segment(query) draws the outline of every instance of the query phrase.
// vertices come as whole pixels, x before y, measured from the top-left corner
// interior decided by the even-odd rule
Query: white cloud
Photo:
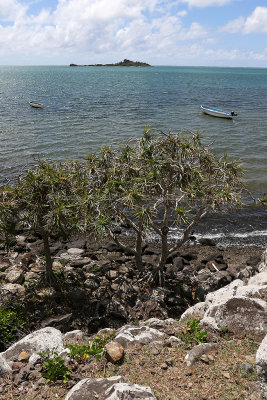
[[[188,13],[186,10],[183,10],[179,12],[178,11],[177,16],[182,17],[186,16]]]
[[[267,33],[267,7],[259,7],[254,8],[256,9],[247,18],[241,17],[231,21],[223,27],[222,26],[221,30],[226,32],[233,33],[242,32],[243,34],[260,33]]]
[[[18,19],[22,17],[26,14],[27,8],[15,0],[2,0],[0,4],[0,21],[11,21],[15,19]]]
[[[252,14],[246,19],[244,26],[243,32],[246,33],[267,33],[267,7],[256,7]]]
[[[243,29],[245,21],[244,17],[240,17],[236,19],[231,21],[221,28],[220,30],[223,31],[230,33],[235,33],[239,32]]]
[[[200,7],[217,6],[221,6],[231,2],[233,0],[182,0],[183,2],[188,4],[189,7]]]
[[[31,3],[39,0],[0,0],[0,54],[5,63],[5,55],[12,55],[13,59],[20,56],[24,60],[35,58],[38,64],[42,58],[59,64],[61,60],[80,63],[111,62],[124,58],[142,59],[152,62],[175,64],[205,64],[205,60],[216,66],[216,60],[246,60],[246,57],[263,63],[266,59],[266,50],[258,53],[248,50],[245,54],[237,50],[226,51],[222,49],[216,49],[218,35],[211,36],[204,26],[198,21],[190,22],[190,9],[185,10],[183,6],[198,7],[212,5],[222,5],[231,0],[97,0],[59,0],[56,9],[43,8],[37,15],[31,13]],[[242,17],[230,22],[223,29],[229,32],[237,32],[250,33],[257,31],[265,32],[267,26],[266,7],[257,7],[251,15],[246,19]],[[188,15],[186,19],[190,25],[186,26],[183,18]]]
[[[26,8],[21,6],[17,0],[5,0],[9,6],[4,9],[5,15],[10,15],[12,7],[21,12],[13,14],[13,25],[0,26],[0,53],[4,54],[7,50],[22,53],[42,53],[56,50],[65,54],[75,50],[81,53],[98,54],[108,52],[118,52],[123,51],[130,53],[137,50],[156,52],[164,47],[174,50],[177,46],[177,42],[185,40],[193,40],[203,38],[208,34],[202,25],[194,21],[187,30],[182,24],[181,19],[188,12],[184,10],[174,15],[164,9],[165,1],[168,6],[175,5],[176,1],[172,2],[165,0],[109,0],[59,0],[57,8],[54,12],[44,9],[37,15],[26,14]]]

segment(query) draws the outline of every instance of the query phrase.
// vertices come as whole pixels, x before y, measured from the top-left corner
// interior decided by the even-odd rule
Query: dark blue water
[[[215,152],[222,155],[226,152],[233,157],[241,159],[245,172],[244,178],[250,190],[256,195],[261,192],[267,192],[267,69],[239,68],[181,67],[150,67],[146,68],[130,67],[71,67],[67,66],[23,67],[0,67],[0,161],[1,181],[18,172],[25,164],[30,163],[37,157],[59,160],[81,158],[87,153],[109,143],[124,141],[131,137],[139,137],[147,124],[167,132],[171,128],[174,132],[184,129],[201,132],[205,143],[211,143]],[[200,110],[201,103],[229,111],[233,110],[239,114],[234,120],[226,120],[203,115]],[[28,103],[33,99],[44,104],[44,109],[32,109]],[[264,222],[266,213],[262,211],[260,219]],[[267,230],[267,224],[261,227],[261,231]],[[255,225],[253,232],[258,229]]]

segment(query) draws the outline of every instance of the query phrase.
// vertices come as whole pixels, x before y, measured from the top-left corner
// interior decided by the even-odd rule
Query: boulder
[[[115,400],[138,399],[142,399],[147,400],[152,399],[156,400],[156,398],[153,394],[152,390],[148,387],[141,386],[136,384],[124,383],[118,383],[116,384],[115,384],[107,390],[104,394],[102,398],[104,400]]]
[[[0,376],[4,374],[9,373],[13,370],[12,369],[8,363],[7,362],[5,358],[0,354]]]
[[[69,344],[74,344],[78,342],[83,340],[84,339],[84,335],[82,331],[80,330],[75,330],[67,332],[63,335],[64,346],[65,344],[65,346]]]
[[[267,270],[267,248],[262,255],[260,264],[259,264],[258,268],[259,272],[262,272]]]
[[[25,294],[25,289],[22,285],[16,284],[8,283],[3,285],[0,289],[0,307],[17,300],[22,298]]]
[[[255,364],[258,375],[258,378],[261,386],[263,397],[263,399],[267,399],[267,335],[266,335],[257,351]]]
[[[204,302],[200,302],[189,308],[182,314],[180,318],[180,322],[186,320],[186,319],[197,318],[202,319],[204,316],[206,308],[206,303]]]
[[[157,318],[151,318],[143,322],[140,323],[143,325],[145,325],[155,329],[163,331],[167,328],[177,324],[177,320],[170,318],[162,320]]]
[[[149,299],[143,301],[138,299],[135,306],[131,309],[131,319],[134,320],[142,320],[140,319],[146,320],[155,317],[155,318],[164,319],[168,318],[168,314],[166,308],[166,303],[159,298],[153,296]]]
[[[82,380],[75,385],[66,395],[65,400],[88,400],[93,398],[97,398],[99,399],[102,394],[107,390],[111,388],[115,384],[124,382],[122,376],[114,376],[110,378],[87,378]]]
[[[238,279],[231,282],[231,283],[224,287],[208,294],[206,297],[205,302],[207,307],[209,307],[212,305],[217,305],[223,303],[227,300],[235,296],[238,288],[244,286],[244,281]]]
[[[106,344],[105,348],[106,350],[106,356],[107,360],[113,363],[115,363],[122,359],[124,355],[124,350],[123,346],[119,343],[114,341],[111,342]]]
[[[201,356],[219,348],[219,345],[216,343],[203,343],[193,347],[186,355],[185,358],[185,362],[188,367],[191,367],[196,361],[200,359]]]
[[[250,297],[255,297],[263,299],[267,299],[267,285],[262,285],[264,286],[258,285],[247,285],[238,288],[236,294],[238,296]]]
[[[267,332],[267,303],[262,300],[235,296],[223,302],[221,302],[209,307],[202,320],[202,325],[205,324],[209,325],[215,329],[228,328],[230,332],[239,335],[246,334],[251,337],[262,338]]]
[[[248,281],[248,285],[258,285],[260,286],[267,285],[267,270],[265,270],[251,277]]]
[[[68,254],[72,256],[77,257],[83,254],[85,251],[84,249],[76,248],[69,248],[67,251]]]
[[[55,327],[61,331],[61,332],[65,332],[69,327],[69,322],[72,316],[72,312],[67,314],[55,316],[48,318],[47,319],[42,321],[41,324],[42,327],[47,327],[47,326],[51,327]]]
[[[20,269],[14,268],[15,269],[11,269],[10,272],[7,273],[6,278],[5,278],[7,282],[14,284],[22,284],[24,281],[24,275],[22,271]]]
[[[21,267],[26,268],[32,263],[35,261],[35,254],[34,256],[33,252],[25,252],[27,253],[20,254],[15,260],[15,264]]]
[[[18,359],[22,351],[27,352],[30,356],[34,355],[37,353],[54,349],[58,354],[64,350],[63,337],[60,331],[52,327],[47,327],[33,332],[11,346],[5,351],[1,355],[8,361],[12,361]],[[29,362],[32,362],[31,356]]]
[[[160,331],[153,328],[147,327],[149,326],[134,327],[126,325],[120,329],[117,334],[114,340],[119,343],[125,348],[131,344],[137,343],[141,344],[145,344],[165,339],[166,335]]]
[[[7,270],[11,265],[11,263],[9,259],[0,259],[0,272],[3,272]]]

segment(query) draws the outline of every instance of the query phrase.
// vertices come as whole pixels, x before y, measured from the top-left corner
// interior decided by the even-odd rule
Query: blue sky
[[[71,63],[84,64],[117,62],[125,58],[144,61],[154,65],[186,65],[267,67],[267,0],[0,0],[0,65],[62,65]]]

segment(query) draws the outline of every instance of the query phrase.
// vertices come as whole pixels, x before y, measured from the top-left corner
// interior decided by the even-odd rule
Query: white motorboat
[[[38,108],[43,108],[44,107],[43,104],[33,101],[30,101],[29,103],[31,107]]]
[[[231,119],[235,116],[237,116],[237,115],[234,111],[228,112],[230,111],[224,111],[220,109],[215,108],[203,105],[200,106],[200,107],[203,113],[213,116],[222,118],[226,118]]]

